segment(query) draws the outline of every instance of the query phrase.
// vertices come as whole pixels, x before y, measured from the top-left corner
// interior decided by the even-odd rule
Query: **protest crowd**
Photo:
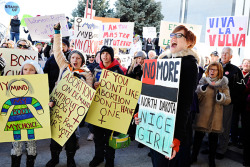
[[[1,39],[0,54],[15,53],[20,53],[21,58],[6,58],[0,55],[0,70],[3,77],[34,74],[38,75],[46,74],[48,81],[48,102],[46,106],[50,112],[51,139],[50,146],[51,159],[43,165],[47,167],[55,167],[60,161],[60,153],[65,145],[67,160],[67,167],[76,167],[75,156],[79,148],[80,128],[87,124],[89,134],[87,140],[94,142],[94,153],[93,158],[89,163],[89,167],[96,167],[105,161],[105,167],[115,167],[115,160],[116,148],[111,144],[112,139],[134,142],[138,141],[138,148],[150,146],[149,156],[152,160],[152,167],[187,167],[191,166],[199,161],[198,157],[200,153],[209,155],[207,163],[210,167],[216,167],[216,160],[224,159],[228,146],[232,146],[243,149],[243,166],[250,166],[250,112],[250,59],[243,59],[241,66],[237,67],[230,62],[234,54],[232,48],[228,46],[224,46],[221,53],[214,51],[209,55],[203,57],[198,54],[195,47],[197,40],[196,34],[183,25],[176,26],[169,35],[170,43],[165,47],[160,46],[159,38],[161,34],[157,32],[155,38],[143,38],[139,35],[132,32],[131,41],[127,40],[129,35],[123,32],[124,41],[120,40],[112,43],[111,39],[114,35],[104,33],[102,41],[95,40],[96,34],[84,34],[79,28],[84,22],[84,17],[76,23],[72,23],[64,16],[65,23],[55,21],[52,29],[53,33],[47,41],[34,35],[30,27],[33,23],[23,30],[28,34],[27,39],[19,38],[21,22],[16,14],[10,21],[10,38]],[[18,79],[13,78],[5,88],[15,97],[5,101],[1,100],[1,117],[8,116],[4,133],[11,133],[5,131],[14,131],[9,135],[13,138],[4,142],[12,142],[11,157],[11,167],[20,167],[23,145],[27,151],[26,167],[34,167],[36,158],[39,154],[36,143],[37,135],[36,131],[44,127],[43,123],[39,119],[46,111],[43,103],[34,97],[20,94],[14,95],[14,84]],[[163,105],[164,100],[160,101],[157,100],[166,98],[176,104],[169,112],[174,113],[173,129],[171,139],[164,135],[162,150],[154,149],[159,143],[158,133],[151,137],[153,143],[145,141],[147,134],[143,132],[146,118],[156,122],[155,125],[160,131],[170,125],[165,123],[173,117],[166,118],[161,115],[154,118],[154,110],[158,114],[157,106],[163,110],[170,110],[170,103]],[[102,106],[113,106],[114,103],[102,102],[102,96],[116,101],[115,105],[126,104],[120,107],[129,114],[126,132],[116,130],[118,124],[111,124],[109,129],[104,125],[108,115],[121,121],[122,116],[121,112],[115,111],[113,115],[110,110],[108,111]],[[66,139],[62,143],[59,137],[55,137],[53,128],[60,124],[55,122],[57,114],[69,112],[64,108],[69,107],[70,114],[75,113],[77,117],[72,125],[65,123],[69,127],[64,133]],[[82,105],[76,104],[58,90],[62,82],[72,84],[72,89],[65,84],[61,88],[74,95],[75,100],[81,101]],[[135,83],[140,83],[141,96],[132,91],[127,84],[133,81]],[[126,93],[136,102],[131,104],[119,95],[126,87]],[[80,107],[87,109],[80,122],[78,119]],[[16,71],[9,70],[8,64],[12,64],[17,63]],[[83,98],[91,98],[95,91],[94,105]],[[25,78],[20,80],[31,88],[31,81]],[[108,87],[113,91],[120,93],[113,94],[101,88]],[[101,118],[88,113],[97,110]],[[90,42],[93,48],[88,49],[83,42]],[[153,109],[147,116],[144,111],[148,107]],[[208,141],[205,150],[201,150],[204,140]],[[104,79],[110,76],[112,71],[115,80]],[[28,120],[33,124],[28,126],[21,121]],[[167,147],[170,151],[163,150],[164,142],[168,143]],[[68,27],[69,35],[64,35],[65,27]],[[66,102],[67,106],[61,107],[60,101]],[[84,39],[74,38],[76,33]],[[28,56],[35,53],[36,59]],[[149,127],[149,136],[154,133]],[[24,138],[23,131],[27,129],[27,134]],[[122,86],[116,86],[117,79]],[[90,120],[99,119],[96,124]],[[116,29],[114,24],[109,30]],[[67,120],[61,119],[62,125]],[[0,90],[4,90],[2,84]]]

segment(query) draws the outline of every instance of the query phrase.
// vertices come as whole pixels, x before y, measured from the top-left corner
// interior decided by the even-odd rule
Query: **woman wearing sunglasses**
[[[156,151],[151,149],[151,155],[153,167],[172,167],[177,166],[177,163],[183,163],[183,159],[188,156],[187,154],[183,155],[179,153],[179,157],[177,153],[179,150],[179,146],[181,145],[185,146],[185,144],[187,137],[186,135],[188,130],[193,127],[186,128],[188,127],[187,121],[188,123],[190,113],[190,109],[193,97],[197,84],[198,72],[198,68],[197,63],[199,62],[199,58],[197,54],[192,50],[196,42],[196,36],[189,30],[185,26],[181,25],[176,27],[170,35],[171,38],[170,43],[170,47],[171,55],[165,55],[159,56],[159,59],[163,59],[171,57],[172,58],[181,58],[181,68],[179,90],[176,119],[174,137],[173,143],[169,147],[173,147],[172,156],[170,157],[166,157]],[[140,123],[140,118],[135,118],[136,124]],[[178,157],[174,158],[177,154]]]
[[[31,50],[32,49],[31,44],[32,43],[28,40],[24,39],[20,39],[17,43],[17,49]]]

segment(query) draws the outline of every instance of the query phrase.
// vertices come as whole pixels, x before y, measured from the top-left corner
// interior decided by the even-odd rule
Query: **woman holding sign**
[[[212,62],[208,67],[205,73],[206,77],[201,79],[198,86],[196,91],[198,95],[199,103],[199,113],[197,113],[196,117],[194,141],[192,156],[192,163],[197,161],[197,156],[198,156],[203,137],[204,137],[206,132],[209,133],[209,167],[215,167],[215,159],[216,149],[218,141],[218,134],[223,131],[223,105],[228,105],[231,101],[228,84],[228,80],[223,74],[223,69],[222,65],[218,62]]]
[[[66,70],[68,70],[74,74],[74,76],[75,76],[87,83],[88,85],[92,87],[93,81],[92,75],[88,68],[84,67],[84,65],[86,61],[86,59],[80,51],[76,50],[71,51],[68,57],[69,61],[68,59],[67,61],[62,51],[62,41],[60,31],[60,27],[61,29],[60,23],[59,23],[54,26],[55,33],[54,38],[54,45],[53,50],[55,58],[56,61],[60,69],[60,75],[59,73],[58,83],[61,78],[63,74]],[[65,144],[65,148],[67,157],[67,167],[76,167],[75,161],[74,158],[77,148],[77,140],[75,132],[70,136],[70,137]],[[46,167],[55,167],[59,162],[59,157],[60,153],[62,150],[62,146],[58,144],[55,140],[51,139],[50,149],[51,151],[51,155],[52,159],[46,164]],[[52,107],[54,106],[54,102],[50,102],[49,106]]]
[[[177,165],[183,159],[179,156],[178,158],[174,158],[179,150],[180,144],[185,143],[187,130],[187,122],[189,118],[190,110],[191,105],[193,97],[197,84],[198,72],[197,63],[199,62],[199,58],[197,54],[192,50],[196,42],[196,36],[189,30],[185,26],[181,25],[176,27],[170,35],[171,40],[170,41],[170,47],[171,55],[164,55],[159,57],[159,59],[172,58],[181,58],[181,69],[179,91],[178,99],[176,120],[175,127],[174,138],[173,142],[171,146],[173,149],[171,157],[166,157],[163,155],[152,149],[151,150],[151,154],[152,162],[154,167],[173,167]],[[135,118],[136,124],[139,124],[141,118]]]

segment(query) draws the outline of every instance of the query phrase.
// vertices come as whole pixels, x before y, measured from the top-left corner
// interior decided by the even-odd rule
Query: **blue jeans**
[[[19,39],[19,37],[20,33],[10,32],[10,38],[13,42],[15,37],[16,43]]]

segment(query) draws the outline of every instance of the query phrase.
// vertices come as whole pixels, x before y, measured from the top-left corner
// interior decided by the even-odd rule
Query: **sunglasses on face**
[[[29,46],[20,44],[17,44],[17,47],[22,48],[22,47],[26,49],[30,47]]]
[[[1,46],[1,48],[9,48],[6,46]]]
[[[171,33],[170,36],[170,38],[174,38],[172,37],[176,36],[176,38],[186,37],[185,38],[187,37],[181,33]]]

